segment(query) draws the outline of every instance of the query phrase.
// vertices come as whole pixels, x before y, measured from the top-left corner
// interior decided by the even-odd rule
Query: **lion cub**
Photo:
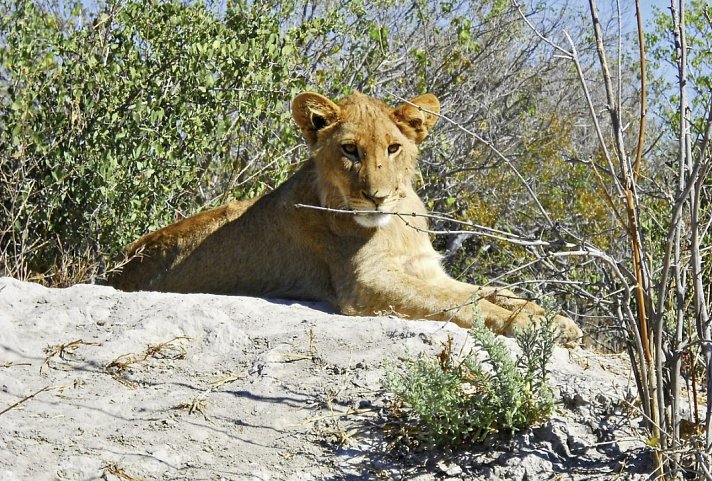
[[[258,199],[234,202],[194,216],[148,234],[126,247],[133,259],[109,282],[119,289],[247,295],[325,301],[347,315],[367,315],[387,311],[406,318],[451,321],[462,327],[470,327],[477,308],[488,327],[497,333],[508,335],[543,315],[542,307],[514,296],[510,291],[482,288],[454,280],[446,274],[427,234],[427,219],[408,215],[427,213],[412,185],[419,145],[436,122],[441,108],[436,97],[428,93],[394,108],[366,95],[354,94],[338,104],[318,94],[306,92],[293,99],[292,114],[313,154],[280,188]],[[572,320],[559,315],[554,319],[562,341],[566,342],[578,340],[582,333]],[[296,207],[300,204],[367,213],[339,213]]]

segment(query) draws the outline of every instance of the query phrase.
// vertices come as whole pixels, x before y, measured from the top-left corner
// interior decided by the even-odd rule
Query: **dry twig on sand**
[[[150,345],[141,353],[129,353],[121,355],[112,361],[106,366],[106,370],[110,373],[115,380],[130,387],[136,387],[136,383],[129,380],[123,375],[125,370],[131,365],[144,363],[151,359],[166,359],[173,360],[184,359],[187,353],[184,347],[177,342],[183,340],[190,340],[191,338],[187,336],[177,336],[167,341],[162,343]]]
[[[78,339],[67,343],[51,345],[47,347],[42,351],[45,353],[45,359],[40,368],[40,374],[45,366],[49,368],[51,359],[58,355],[63,360],[67,361],[69,357],[74,356],[78,348],[82,345],[99,345],[99,343],[87,341],[80,339]]]
[[[195,397],[191,402],[187,403],[182,403],[173,407],[175,409],[188,410],[189,415],[195,412],[199,412],[207,422],[212,423],[212,419],[208,415],[205,410],[207,405],[206,395],[213,391],[209,390]]]
[[[28,401],[40,394],[40,393],[52,390],[63,390],[69,386],[46,386],[41,389],[33,393],[10,405],[6,408],[0,411],[0,416]]]
[[[136,477],[128,474],[125,470],[114,463],[107,463],[102,469],[102,473],[101,480],[109,481],[109,475],[113,476],[121,480],[130,481],[146,481],[142,478]]]

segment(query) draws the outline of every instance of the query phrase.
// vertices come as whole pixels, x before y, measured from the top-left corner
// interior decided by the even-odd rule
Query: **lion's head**
[[[317,93],[302,93],[294,99],[292,106],[293,115],[312,151],[317,167],[321,206],[346,210],[394,212],[399,201],[410,187],[416,164],[417,147],[437,120],[440,108],[437,98],[430,94],[421,95],[393,109],[380,101],[361,94],[353,94],[338,105]],[[357,223],[368,228],[376,228],[387,224],[392,216],[378,213],[353,216]]]

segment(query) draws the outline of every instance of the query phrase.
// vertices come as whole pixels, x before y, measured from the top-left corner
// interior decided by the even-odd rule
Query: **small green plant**
[[[475,348],[464,354],[454,354],[451,337],[437,358],[423,353],[400,368],[392,365],[387,368],[384,383],[385,389],[396,396],[396,406],[406,406],[405,410],[395,410],[414,422],[417,436],[432,444],[452,446],[481,441],[488,435],[495,432],[514,432],[546,419],[550,416],[554,406],[553,396],[547,382],[548,376],[547,365],[553,352],[554,338],[552,327],[552,316],[548,316],[538,325],[533,324],[516,337],[523,354],[515,361],[503,341],[486,328],[478,315],[470,332]]]

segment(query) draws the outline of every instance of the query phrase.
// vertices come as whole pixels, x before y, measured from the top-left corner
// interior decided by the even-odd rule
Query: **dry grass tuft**
[[[204,392],[194,398],[191,402],[183,403],[173,407],[175,409],[188,410],[189,415],[197,412],[203,415],[204,419],[208,422],[212,423],[213,421],[208,415],[205,410],[207,406],[207,396],[211,393],[216,391],[222,386],[236,381],[246,379],[246,375],[227,375],[208,384],[209,388]]]
[[[189,414],[194,414],[192,413],[198,412],[203,415],[205,421],[212,423],[212,419],[208,415],[205,410],[207,406],[206,395],[213,391],[209,390],[195,397],[191,402],[187,403],[183,403],[173,407],[173,409],[187,410]]]
[[[121,480],[130,481],[145,481],[144,478],[137,477],[132,475],[128,474],[125,470],[114,463],[107,463],[102,469],[101,479],[106,481],[110,481],[109,475],[115,477]]]
[[[65,361],[69,360],[68,358],[75,355],[78,348],[83,345],[99,345],[99,343],[87,341],[81,339],[77,339],[68,343],[62,344],[50,345],[43,350],[46,356],[44,361],[40,368],[40,373],[42,373],[43,368],[46,367],[51,368],[50,361],[56,356]]]
[[[187,336],[177,336],[163,343],[148,345],[146,349],[140,353],[129,353],[121,355],[112,361],[106,366],[106,370],[110,373],[114,379],[123,384],[133,388],[137,387],[137,384],[126,377],[125,372],[129,366],[144,363],[151,359],[163,359],[174,360],[185,359],[187,352],[185,348],[180,344],[180,341],[192,339]]]

